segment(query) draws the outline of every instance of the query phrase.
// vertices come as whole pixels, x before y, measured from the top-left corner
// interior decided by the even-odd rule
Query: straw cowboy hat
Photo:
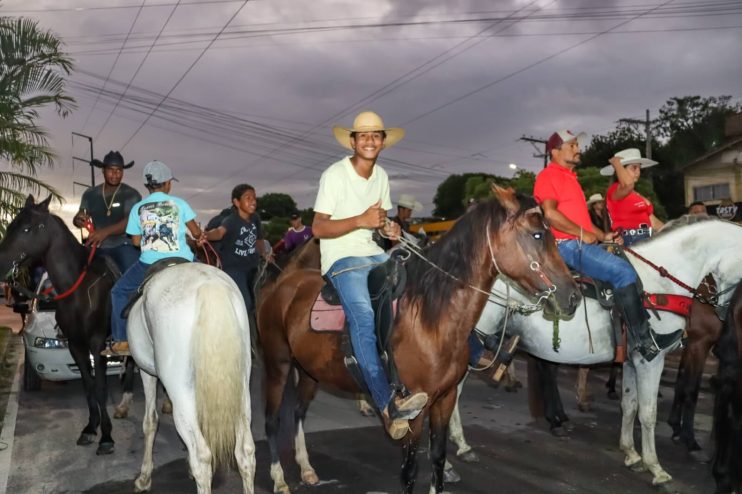
[[[380,116],[372,111],[366,111],[357,115],[353,123],[353,128],[345,128],[337,125],[333,127],[333,133],[338,142],[344,147],[348,149],[352,149],[350,142],[350,134],[353,132],[374,132],[383,131],[387,134],[382,148],[388,148],[400,141],[404,137],[405,133],[404,129],[400,128],[386,128]]]
[[[587,202],[588,207],[589,206],[593,203],[605,200],[601,193],[597,193],[596,194],[592,194],[589,198]]]
[[[654,166],[658,164],[658,162],[647,158],[642,158],[639,149],[635,148],[630,148],[617,152],[614,156],[621,158],[621,163],[624,167],[631,164],[639,164],[642,169]],[[615,171],[613,165],[607,165],[600,170],[601,175],[606,176],[611,176]]]
[[[423,208],[423,204],[416,200],[416,199],[413,195],[405,194],[401,194],[397,202],[397,205],[406,208],[410,209],[416,212],[420,212]]]
[[[125,164],[123,157],[120,152],[116,151],[111,151],[104,156],[103,162],[97,159],[93,159],[90,163],[91,165],[99,168],[103,168],[111,166],[116,167],[120,167],[124,169],[130,168],[134,165],[134,161]]]

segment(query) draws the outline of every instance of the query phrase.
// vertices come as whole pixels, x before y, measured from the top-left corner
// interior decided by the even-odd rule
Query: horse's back
[[[132,307],[127,328],[129,339],[135,359],[142,368],[151,374],[159,375],[166,369],[158,369],[157,362],[168,362],[168,372],[188,371],[192,364],[187,357],[190,353],[191,340],[195,331],[206,329],[198,327],[200,311],[232,311],[242,335],[244,345],[249,346],[249,331],[247,314],[243,298],[231,278],[220,270],[202,263],[185,263],[170,267],[154,276],[146,285],[143,295]]]

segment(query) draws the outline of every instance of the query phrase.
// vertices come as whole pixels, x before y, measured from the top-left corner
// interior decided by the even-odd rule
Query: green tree
[[[474,196],[472,195],[467,196],[467,182],[471,179],[477,179],[470,183],[469,189],[474,190],[481,180],[487,180],[496,178],[493,175],[481,173],[466,173],[461,175],[457,174],[449,175],[438,187],[433,200],[435,207],[432,215],[444,218],[455,218],[461,215],[465,212],[467,199]]]
[[[645,136],[640,133],[634,125],[619,123],[619,125],[613,130],[604,135],[594,135],[590,144],[582,151],[582,164],[586,167],[596,167],[601,168],[609,164],[609,160],[618,151],[628,148],[638,148],[644,150],[645,144]]]
[[[36,21],[22,18],[0,17],[0,158],[3,168],[0,172],[0,235],[4,233],[8,221],[23,203],[27,194],[44,195],[50,194],[60,201],[61,197],[52,187],[35,178],[39,166],[53,166],[56,157],[53,150],[49,148],[47,132],[38,124],[40,108],[52,104],[59,115],[64,118],[75,108],[74,99],[67,94],[65,79],[73,67],[71,58],[62,51],[62,43],[52,32],[41,29]]]
[[[290,195],[283,193],[268,193],[257,198],[257,208],[261,215],[261,219],[268,220],[274,217],[288,218],[291,214],[297,210],[297,206],[295,201]]]

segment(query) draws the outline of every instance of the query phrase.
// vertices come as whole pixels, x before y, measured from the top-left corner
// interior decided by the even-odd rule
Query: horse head
[[[53,227],[53,218],[49,211],[51,196],[36,205],[33,196],[29,195],[24,206],[8,226],[5,236],[0,244],[0,274],[4,275],[25,262],[41,260],[44,254],[50,247],[52,240],[52,236],[49,232],[50,227]]]
[[[533,198],[515,193],[512,188],[505,189],[493,184],[492,189],[495,199],[506,213],[505,221],[491,221],[488,225],[488,240],[493,263],[500,273],[516,283],[537,300],[544,300],[551,311],[558,315],[569,317],[574,314],[580,299],[580,292],[567,267],[559,254],[554,236],[546,224],[541,210]]]

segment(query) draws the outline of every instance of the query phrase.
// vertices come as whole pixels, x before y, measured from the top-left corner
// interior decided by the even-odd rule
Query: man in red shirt
[[[643,306],[637,283],[637,274],[628,262],[607,252],[596,244],[600,242],[614,240],[615,233],[606,233],[594,226],[590,218],[585,197],[574,170],[580,164],[581,158],[578,140],[583,134],[576,136],[566,129],[552,134],[547,143],[547,151],[552,161],[537,177],[534,188],[534,197],[540,205],[558,243],[559,252],[569,267],[583,274],[611,284],[614,289],[614,300],[622,311],[634,347],[649,361],[655,358],[661,350],[677,344],[681,341],[682,329],[668,335],[658,335],[649,327],[647,314]]]

